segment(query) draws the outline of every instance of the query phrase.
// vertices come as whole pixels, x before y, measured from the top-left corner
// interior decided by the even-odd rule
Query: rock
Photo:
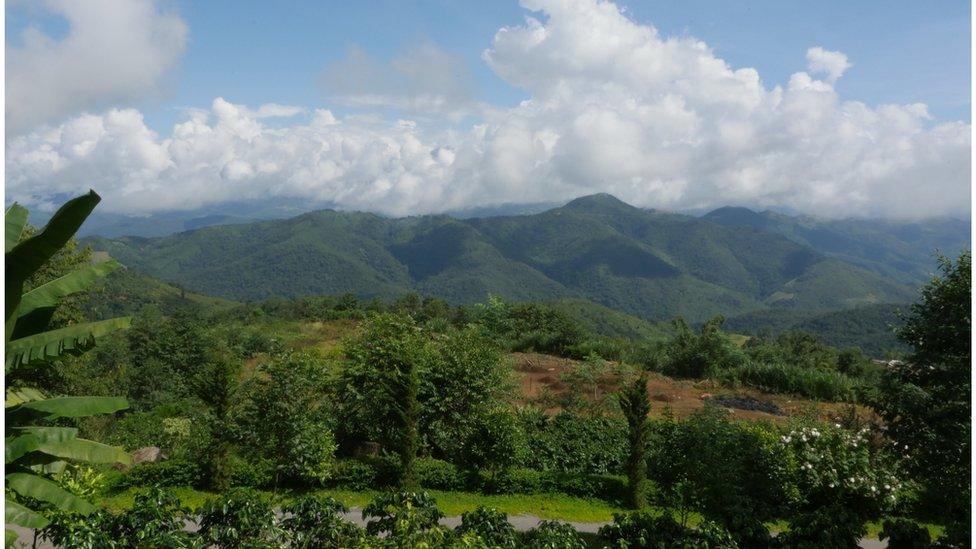
[[[132,454],[132,465],[136,465],[142,463],[163,461],[167,457],[159,447],[153,446],[136,449]]]
[[[353,449],[353,456],[358,458],[365,457],[375,457],[379,455],[381,447],[379,443],[375,442],[365,441],[363,442],[359,442]]]

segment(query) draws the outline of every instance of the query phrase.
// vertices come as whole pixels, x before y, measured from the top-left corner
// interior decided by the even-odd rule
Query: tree
[[[647,497],[647,475],[645,454],[648,441],[648,422],[647,417],[651,408],[647,390],[647,373],[642,373],[633,382],[626,386],[619,396],[619,403],[628,425],[628,440],[630,449],[627,462],[628,486],[630,503],[633,508],[638,509],[645,504]]]
[[[57,211],[44,228],[26,239],[22,239],[28,216],[27,210],[15,203],[5,213],[5,358],[6,386],[5,411],[7,436],[5,440],[5,468],[7,491],[5,502],[6,522],[30,528],[43,528],[50,521],[28,506],[30,501],[45,502],[67,512],[89,513],[95,510],[91,504],[63,489],[42,474],[63,467],[66,460],[100,463],[127,462],[130,457],[122,450],[77,437],[77,429],[46,423],[63,418],[78,418],[121,410],[127,407],[126,400],[116,397],[65,396],[49,398],[31,385],[37,371],[59,357],[80,353],[92,347],[97,338],[128,326],[129,319],[122,318],[86,323],[75,323],[50,330],[50,325],[62,299],[87,289],[91,283],[120,266],[111,261],[77,268],[61,277],[38,285],[25,293],[28,282],[63,249],[101,199],[93,191],[71,200]],[[6,541],[9,546],[16,538],[16,534],[7,529]]]
[[[454,457],[473,423],[487,411],[501,404],[506,393],[514,388],[509,364],[503,360],[498,346],[482,326],[469,326],[460,330],[452,331],[437,343],[438,356],[421,382],[420,394],[421,406],[421,434],[436,455],[450,459]]]
[[[192,384],[196,396],[208,407],[208,426],[211,434],[210,445],[205,461],[209,486],[216,491],[224,491],[230,487],[230,457],[233,444],[233,423],[232,412],[237,401],[240,387],[239,377],[240,371],[240,362],[231,358],[227,352],[214,352],[210,358],[197,365],[197,371],[193,377]]]
[[[922,482],[933,504],[938,505],[960,525],[968,525],[970,496],[971,422],[970,396],[971,386],[971,254],[965,251],[955,262],[945,257],[939,257],[941,274],[934,277],[921,291],[921,300],[912,305],[898,334],[899,338],[913,347],[914,351],[906,362],[892,364],[885,376],[883,395],[874,406],[888,424],[887,432],[904,458],[909,472]]]
[[[275,488],[282,480],[305,483],[322,483],[331,476],[336,446],[328,421],[328,408],[325,397],[328,380],[328,372],[320,358],[309,352],[295,352],[273,360],[262,365],[250,391],[240,423],[245,433],[245,443],[271,460],[275,467]]]
[[[343,415],[356,425],[350,425],[361,436],[375,436],[385,445],[395,448],[401,462],[400,484],[407,488],[415,486],[414,464],[419,447],[420,401],[420,381],[437,359],[437,352],[427,337],[410,316],[402,313],[376,314],[366,322],[361,335],[347,346],[347,354],[352,361],[343,373],[340,390],[343,400]]]
[[[667,374],[678,376],[697,378],[713,376],[721,370],[730,369],[742,364],[746,359],[744,353],[734,345],[728,337],[720,330],[725,317],[716,316],[703,325],[699,334],[695,334],[685,321],[679,318],[674,321],[675,335],[668,343],[665,350],[667,358],[665,365]]]

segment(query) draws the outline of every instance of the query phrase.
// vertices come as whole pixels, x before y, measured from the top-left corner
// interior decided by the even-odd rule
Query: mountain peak
[[[593,213],[602,213],[617,212],[623,210],[634,210],[636,208],[607,193],[599,193],[595,194],[579,197],[567,203],[563,208],[579,211]]]

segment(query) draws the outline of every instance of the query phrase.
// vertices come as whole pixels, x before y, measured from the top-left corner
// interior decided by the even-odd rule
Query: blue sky
[[[103,0],[81,4],[51,0],[44,6],[13,2],[6,8],[8,185],[22,200],[39,202],[85,177],[119,192],[107,208],[132,211],[200,206],[200,202],[159,200],[185,179],[198,186],[224,185],[207,202],[240,197],[285,196],[396,213],[414,213],[492,203],[560,200],[590,191],[609,191],[646,206],[699,209],[720,203],[789,208],[827,216],[862,214],[910,217],[960,213],[960,197],[969,192],[970,100],[970,3],[965,1],[790,1],[620,0],[614,5],[591,0],[467,1],[267,2],[155,0]],[[196,125],[190,144],[170,140],[175,125],[197,112],[195,121],[225,138],[202,142]],[[51,163],[46,127],[60,127],[59,161]],[[234,132],[254,129],[273,143],[272,150]],[[340,126],[315,125],[316,109],[327,109]],[[188,151],[215,151],[210,159],[187,159],[178,154]],[[306,165],[323,148],[344,154]],[[888,196],[894,188],[911,190],[897,205]],[[415,139],[428,154],[408,161]],[[936,191],[947,198],[938,204],[917,198]],[[548,38],[532,46],[534,29]],[[300,109],[259,109],[269,103]],[[710,63],[726,62],[734,74]],[[27,29],[44,39],[24,38]],[[622,35],[625,48],[611,47]]]
[[[328,93],[318,81],[319,75],[353,43],[376,57],[389,58],[420,40],[429,40],[465,60],[475,77],[477,97],[493,104],[513,105],[527,96],[495,75],[480,57],[500,27],[520,23],[527,12],[514,1],[490,0],[441,1],[381,0],[366,2],[295,1],[274,3],[209,0],[205,2],[176,2],[172,4],[190,26],[188,47],[179,68],[167,79],[165,95],[139,105],[156,131],[166,130],[179,116],[183,107],[207,107],[215,96],[246,104],[277,103],[313,106],[330,104]],[[688,34],[703,40],[734,67],[756,67],[767,86],[786,83],[790,75],[805,66],[804,51],[813,44],[845,52],[854,66],[837,86],[838,93],[873,104],[924,102],[935,117],[944,120],[970,120],[970,2],[955,0],[932,2],[905,1],[833,1],[811,2],[764,0],[733,2],[719,0],[619,1],[638,22],[651,23],[667,36]],[[7,10],[7,34],[15,38],[28,22],[38,22],[54,36],[64,32],[64,22],[15,5]]]

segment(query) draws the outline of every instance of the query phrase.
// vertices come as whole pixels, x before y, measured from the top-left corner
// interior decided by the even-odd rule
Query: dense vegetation
[[[75,462],[42,474],[62,492],[96,501],[122,495],[135,499],[122,509],[99,509],[87,517],[39,505],[41,535],[66,547],[604,547],[855,547],[871,522],[886,519],[884,534],[894,542],[922,538],[917,521],[945,523],[944,546],[960,546],[968,524],[969,426],[969,257],[965,254],[923,289],[921,301],[907,313],[899,333],[915,350],[905,363],[878,364],[856,348],[837,349],[811,333],[792,330],[746,338],[726,334],[720,315],[694,325],[678,318],[667,328],[632,323],[608,313],[598,322],[579,321],[579,304],[510,302],[494,297],[481,304],[454,306],[443,300],[406,294],[396,299],[363,299],[351,294],[236,304],[167,289],[136,297],[132,278],[111,278],[101,292],[75,304],[74,314],[102,315],[135,310],[129,330],[100,337],[97,346],[80,356],[53,355],[44,360],[44,374],[30,379],[40,390],[59,395],[118,394],[129,408],[110,415],[56,418],[59,427],[76,429],[79,436],[130,451],[157,447],[154,458],[120,469]],[[632,509],[587,539],[566,523],[545,522],[525,533],[515,532],[502,513],[490,508],[468,509],[456,530],[437,525],[443,514],[427,491],[589,498]],[[728,402],[703,394],[704,408],[681,418],[647,389],[652,376],[671,376],[734,392],[745,387],[811,399],[811,412],[744,422],[730,412]],[[562,388],[527,395],[509,359],[514,351],[576,358],[573,369],[551,374]],[[365,528],[348,521],[342,504],[323,495],[335,490],[381,491],[360,513]],[[56,279],[82,261],[84,250],[69,250],[48,276]],[[191,510],[175,496],[188,487],[211,494]],[[121,291],[134,295],[128,304],[106,306]],[[815,401],[847,403],[847,408],[818,409]],[[198,523],[198,533],[183,532],[184,519]]]
[[[362,297],[395,297],[412,291],[442,298],[455,305],[484,301],[489,293],[514,301],[581,298],[655,322],[680,315],[699,323],[717,314],[732,315],[770,307],[824,311],[874,303],[908,302],[915,297],[909,285],[832,257],[780,235],[741,227],[725,227],[699,218],[637,209],[606,195],[594,195],[539,214],[462,220],[441,216],[389,219],[370,214],[326,211],[308,213],[292,219],[212,227],[156,238],[127,237],[89,240],[94,248],[141,272],[204,294],[239,300],[252,300],[350,292]]]

